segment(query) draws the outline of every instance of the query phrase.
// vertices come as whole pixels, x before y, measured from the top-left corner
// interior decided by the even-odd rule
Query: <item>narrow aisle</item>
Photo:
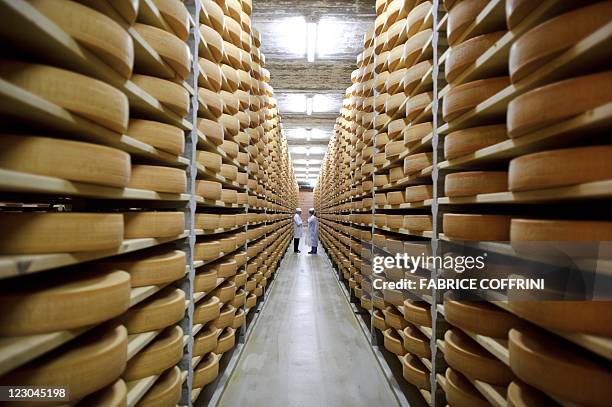
[[[226,407],[241,405],[274,407],[325,406],[396,406],[398,403],[383,375],[374,355],[368,350],[370,346],[355,318],[351,309],[339,287],[325,253],[319,245],[319,255],[307,255],[308,248],[301,244],[301,254],[294,254],[291,246],[278,272],[273,288],[219,404]]]

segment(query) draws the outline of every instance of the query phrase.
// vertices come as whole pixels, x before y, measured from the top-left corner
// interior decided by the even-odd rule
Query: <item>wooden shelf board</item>
[[[243,191],[246,190],[246,185],[242,185],[235,181],[228,180],[228,179],[216,173],[209,170],[199,163],[196,163],[198,171],[198,175],[205,179],[219,182],[226,188],[235,189]]]
[[[156,331],[146,332],[137,334],[133,334],[128,336],[128,350],[127,359],[129,360],[139,352],[159,335],[163,330],[158,330]]]
[[[402,228],[396,228],[398,229],[391,228],[384,226],[386,227],[373,226],[377,229],[382,230],[389,231],[400,234],[415,236],[430,238],[434,235],[431,231],[414,231]]]
[[[470,379],[468,378],[477,390],[490,402],[492,406],[497,407],[506,407],[507,405],[506,397],[507,397],[507,387],[496,386],[477,380]]]
[[[127,407],[134,407],[138,402],[147,392],[154,384],[157,380],[159,376],[155,375],[141,379],[132,381],[126,383],[128,392],[127,395]]]

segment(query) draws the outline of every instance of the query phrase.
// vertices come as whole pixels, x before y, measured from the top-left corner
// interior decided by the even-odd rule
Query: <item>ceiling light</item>
[[[313,109],[313,98],[312,96],[308,96],[306,100],[306,113],[308,116],[312,115]]]
[[[314,62],[317,45],[317,23],[307,23],[307,42],[306,40],[307,47],[307,58],[308,62]]]

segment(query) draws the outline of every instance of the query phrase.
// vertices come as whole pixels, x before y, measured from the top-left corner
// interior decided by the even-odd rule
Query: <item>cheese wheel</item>
[[[509,85],[509,77],[497,77],[493,78],[477,80],[450,87],[449,91],[444,95],[442,108],[443,118],[446,122],[450,122],[491,97]]]
[[[222,32],[225,18],[223,10],[219,4],[212,0],[201,0],[200,19],[200,23],[208,26],[212,29],[218,32]]]
[[[391,328],[383,331],[384,341],[384,346],[388,351],[397,355],[402,356],[406,354],[406,350],[403,348],[402,339],[397,333],[395,329]]]
[[[508,134],[511,138],[515,138],[586,112],[599,106],[609,103],[612,98],[612,70],[589,75],[576,77],[540,87],[518,96],[508,104],[507,119]]]
[[[599,405],[603,406],[609,404],[609,386],[612,381],[612,373],[609,368],[587,353],[577,348],[568,346],[551,335],[527,329],[519,330],[512,329],[509,334],[509,342],[510,364],[513,372],[523,381],[556,398],[583,405]]]
[[[246,315],[244,310],[242,309],[238,309],[234,317],[231,327],[234,329],[238,329],[245,324],[246,319]]]
[[[224,104],[223,100],[221,96],[215,92],[205,88],[198,88],[198,99],[199,103],[198,108],[198,116],[201,117],[212,120],[217,120],[223,114]]]
[[[225,91],[220,91],[220,94],[223,105],[223,113],[231,115],[235,115],[240,109],[240,101],[237,96],[232,93]]]
[[[405,202],[409,203],[414,202],[423,201],[428,199],[432,199],[433,195],[433,189],[432,185],[416,185],[418,186],[413,186],[405,188]]]
[[[213,327],[207,326],[200,331],[194,338],[193,347],[193,356],[202,356],[206,354],[214,351],[217,345],[217,339],[220,332],[219,330]]]
[[[474,64],[476,60],[494,45],[508,31],[498,31],[477,36],[455,45],[449,48],[445,64],[445,72],[446,80],[452,84],[458,76],[462,73],[469,67]],[[491,72],[502,72],[506,62],[503,58],[499,58],[501,63],[492,66]]]
[[[510,162],[509,169],[509,186],[511,191],[520,191],[558,187],[610,179],[612,178],[612,164],[610,160],[612,152],[612,146],[589,146],[540,152],[517,157]]]
[[[500,143],[508,139],[507,133],[505,125],[490,125],[459,130],[449,133],[444,140],[444,154],[446,159],[449,160],[470,154],[480,149],[496,144]]]
[[[411,97],[406,101],[406,118],[411,121],[418,118],[419,116],[423,114],[428,105],[432,104],[432,100],[433,92],[426,92],[424,93],[418,94]],[[427,116],[431,117],[431,111]]]
[[[178,405],[181,397],[181,389],[182,381],[181,372],[179,368],[176,366],[167,370],[156,380],[154,384],[140,400],[136,406],[139,407],[161,407]],[[162,0],[154,0],[158,2]]]
[[[250,309],[256,306],[257,300],[257,296],[254,294],[249,294],[246,299],[245,304],[245,309]]]
[[[237,271],[238,267],[237,262],[233,259],[224,259],[208,265],[207,267],[211,270],[215,270],[217,274],[217,277],[222,278],[228,278],[235,275]]]
[[[207,213],[195,213],[195,228],[197,229],[210,230],[214,230],[220,227],[220,216],[222,215]]]
[[[414,6],[407,15],[406,19],[407,21],[407,34],[410,36],[415,34],[417,30],[422,29],[423,21],[426,17],[432,13],[432,1],[424,1],[419,4]],[[405,7],[409,5],[405,3]],[[431,28],[431,25],[428,27]]]
[[[457,214],[445,213],[443,216],[443,229],[445,236],[451,239],[458,240],[501,241],[506,241],[510,240],[510,217],[501,215],[462,214]]]
[[[135,23],[133,27],[142,37],[161,57],[175,72],[180,79],[186,79],[189,74],[191,66],[191,54],[186,43],[175,35],[164,30],[156,27],[139,23]]]
[[[432,217],[429,215],[405,215],[403,221],[403,228],[410,230],[417,231],[432,231]]]
[[[158,192],[175,193],[184,193],[187,188],[187,178],[184,170],[176,168],[162,166],[146,165],[132,165],[131,178],[128,187],[133,188],[151,190]]]
[[[462,374],[456,371],[451,368],[447,368],[445,375],[446,381],[446,385],[445,389],[447,402],[454,407],[490,407],[490,403],[483,396]]]
[[[508,387],[507,392],[507,403],[508,407],[525,407],[536,406],[553,405],[556,403],[547,396],[534,388],[518,380],[514,380]]]
[[[127,153],[117,149],[89,143],[34,136],[14,135],[2,135],[3,147],[0,151],[0,168],[40,175],[62,178],[67,180],[119,187],[124,187],[128,184],[130,177],[130,157]]]
[[[177,127],[163,123],[147,120],[130,118],[129,125],[127,132],[129,136],[141,141],[161,150],[177,155],[181,155],[184,151],[185,138],[184,131]]]
[[[422,140],[422,138],[432,133],[433,127],[431,122],[425,122],[427,123],[413,124],[403,130],[404,138],[404,144],[408,145]]]
[[[223,129],[225,135],[231,138],[237,135],[240,131],[240,122],[238,118],[226,114],[222,114],[217,120]]]
[[[172,287],[168,287],[145,300],[133,306],[119,318],[121,322],[127,329],[130,334],[153,331],[165,328],[178,322],[183,318],[185,309],[185,295],[184,291]]]
[[[100,268],[123,270],[129,273],[130,279],[131,287],[141,287],[155,285],[161,285],[176,281],[185,275],[186,261],[186,256],[185,252],[178,250],[161,250],[153,252],[137,253],[119,257],[112,258],[104,261],[100,264]]]
[[[206,199],[213,200],[220,200],[222,197],[222,184],[218,182],[214,181],[196,180],[196,194],[201,196]]]
[[[179,0],[153,0],[163,18],[167,23],[175,34],[183,41],[187,41],[189,34],[189,29],[190,25],[189,20],[189,13],[183,3]]]
[[[60,213],[12,213],[0,213],[0,222],[4,234],[11,239],[0,239],[0,254],[23,254],[69,252],[80,252],[117,249],[123,241],[124,229],[123,217],[119,214]]]
[[[222,160],[222,156],[214,152],[202,151],[196,151],[196,161],[210,171],[214,172],[218,172],[221,170]]]
[[[201,75],[198,79],[198,85],[205,88],[217,93],[221,90],[222,80],[222,73],[221,68],[218,63],[209,60],[204,58],[199,58],[199,71]]]
[[[419,357],[431,359],[430,340],[418,329],[413,326],[409,325],[404,328],[402,338],[403,336],[403,345],[406,350],[407,351]]]
[[[131,80],[139,87],[159,101],[160,104],[172,111],[181,117],[185,117],[189,111],[190,99],[188,91],[181,85],[171,81],[146,75],[134,74]]]
[[[500,338],[505,339],[510,329],[524,324],[516,316],[512,314],[486,302],[464,301],[458,301],[452,300],[450,295],[446,294],[444,300],[445,319],[451,324],[467,331],[477,334],[495,338]]]
[[[219,227],[226,229],[230,229],[236,227],[237,221],[237,216],[234,214],[222,214],[217,216],[219,216]]]
[[[97,406],[120,407],[127,406],[127,387],[124,381],[120,379],[112,384],[96,392],[91,394],[80,401],[77,405],[80,406]]]
[[[607,241],[612,240],[612,222],[608,221],[574,220],[551,220],[529,219],[512,219],[510,231],[510,239],[514,241]]]
[[[235,330],[232,328],[225,328],[221,335],[219,336],[217,346],[215,349],[214,353],[218,354],[222,354],[228,351],[235,346]]]
[[[413,324],[427,327],[431,327],[432,323],[431,320],[430,305],[423,301],[415,301],[406,299],[404,302],[404,318],[409,322]]]
[[[428,73],[432,68],[433,65],[432,60],[427,60],[416,64],[408,68],[402,80],[403,87],[405,95],[412,93],[416,86],[420,84],[428,74]]]
[[[426,366],[415,356],[409,353],[404,356],[399,358],[402,364],[403,375],[404,379],[418,388],[421,389],[429,390],[431,386],[429,379],[430,373]]]
[[[479,380],[496,385],[507,385],[512,381],[513,375],[509,368],[501,361],[491,354],[480,345],[464,333],[457,329],[451,329],[446,332],[444,337],[445,343],[444,358],[451,368],[460,372],[472,379]]]
[[[215,121],[204,118],[197,118],[197,124],[198,130],[203,133],[205,137],[215,145],[218,146],[222,144],[224,140],[224,131],[221,125]]]
[[[411,67],[424,50],[425,45],[430,41],[432,34],[432,29],[427,29],[413,35],[405,44],[399,62],[393,70],[391,67],[391,62],[389,62],[389,67],[390,71],[404,67]]]
[[[94,330],[63,346],[13,370],[8,374],[0,377],[0,384],[4,386],[15,385],[23,386],[56,387],[69,388],[71,399],[76,400],[103,388],[117,380],[126,365],[127,355],[127,333],[125,328],[121,325],[114,327]]]
[[[214,29],[201,23],[200,30],[201,40],[199,44],[198,53],[207,59],[216,63],[220,63],[223,58],[223,44],[224,42],[222,36]]]
[[[35,280],[31,280],[24,284],[18,281],[6,283],[0,292],[0,303],[4,311],[0,316],[0,336],[16,336],[31,335],[72,329],[96,324],[105,321],[123,313],[129,307],[130,291],[130,275],[122,271],[91,272],[63,275],[48,279],[44,276]]]
[[[216,271],[212,270],[208,270],[196,273],[194,280],[194,292],[209,292],[216,287],[217,283],[217,276]],[[202,258],[198,256],[198,251],[202,250],[201,244],[196,244],[196,259],[201,260]],[[204,258],[205,261],[209,259]]]
[[[430,151],[429,153],[420,153],[407,156],[404,160],[404,175],[408,176],[418,172],[433,165],[433,155]]]
[[[241,43],[241,29],[238,22],[228,19],[226,22],[224,32],[222,36],[224,39],[224,57],[223,62],[237,69],[242,68],[242,52],[238,47]]]
[[[193,374],[193,380],[192,385],[194,389],[201,388],[214,381],[217,377],[219,373],[219,363],[220,357],[213,353],[208,353],[202,358],[198,364],[194,369]]]
[[[404,195],[402,191],[395,191],[387,193],[386,199],[388,205],[398,205],[404,202]]]
[[[129,382],[151,376],[160,374],[177,364],[182,359],[183,343],[183,330],[178,326],[174,326],[166,329],[159,334],[154,340],[130,359],[122,375],[123,379]]]
[[[229,164],[222,164],[221,169],[219,172],[219,175],[231,181],[235,181],[237,179],[238,171],[237,167],[233,165]]]
[[[236,291],[236,287],[234,283],[230,282],[225,282],[220,286],[215,289],[211,294],[218,298],[221,303],[226,303],[230,301],[234,298]]]
[[[550,19],[529,30],[518,38],[511,47],[509,59],[509,67],[511,79],[515,83],[520,81],[528,75],[550,61],[557,56],[609,22],[612,11],[612,2],[604,1],[598,3],[581,7]],[[572,29],[568,30],[569,25]]]
[[[223,305],[223,307],[221,308],[219,316],[214,320],[210,322],[210,326],[215,328],[222,329],[228,327],[232,325],[236,312],[236,308],[230,305]]]
[[[221,243],[218,241],[210,241],[208,242],[196,243],[195,248],[195,256],[194,256],[196,260],[201,260],[205,261],[212,260],[217,258],[221,252]],[[216,272],[215,274],[215,280],[216,278]]]
[[[504,171],[471,171],[469,172],[464,172],[449,174],[445,177],[445,195],[451,197],[474,196],[472,195],[503,192],[508,190],[508,173]]]
[[[30,3],[38,11],[58,26],[80,44],[89,49],[111,67],[127,79],[131,76],[134,60],[134,50],[132,40],[128,32],[112,19],[93,9],[72,1],[62,0],[36,0]]]
[[[185,217],[183,212],[164,212],[155,211],[151,212],[127,212],[123,214],[125,226],[124,236],[129,239],[144,238],[173,237],[179,235],[184,232],[185,226]]]
[[[221,200],[225,203],[228,204],[236,204],[237,202],[237,191],[235,190],[222,188]]]
[[[238,70],[226,64],[221,64],[222,74],[222,89],[232,93],[236,91],[239,87],[241,82],[240,77]],[[253,98],[253,101],[258,100],[255,98]]]
[[[528,0],[507,0],[505,10],[506,8],[506,19],[507,25],[509,29],[514,29],[519,24],[524,21],[527,15],[533,11],[537,7],[537,3],[533,3],[532,1]]]
[[[79,116],[119,133],[125,133],[128,124],[129,106],[127,96],[114,87],[104,82],[66,70],[48,66],[14,61],[4,60],[0,67],[0,77],[13,84]]]
[[[195,305],[194,309],[193,320],[194,324],[205,324],[218,318],[220,314],[221,305],[219,299],[213,296],[205,301],[200,302]]]
[[[451,46],[458,42],[459,38],[463,35],[468,27],[475,21],[477,16],[485,7],[489,2],[489,0],[464,0],[458,2],[448,11],[447,28],[447,36],[448,42]]]

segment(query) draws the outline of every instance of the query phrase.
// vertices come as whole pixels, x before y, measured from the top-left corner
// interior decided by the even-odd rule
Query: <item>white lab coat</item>
[[[295,214],[294,217],[293,222],[294,238],[298,238],[298,239],[302,237],[303,229],[302,227],[303,223],[301,216],[299,214]]]
[[[318,222],[317,218],[313,215],[311,215],[308,220],[309,234],[309,244],[312,248],[313,247],[318,245]]]

